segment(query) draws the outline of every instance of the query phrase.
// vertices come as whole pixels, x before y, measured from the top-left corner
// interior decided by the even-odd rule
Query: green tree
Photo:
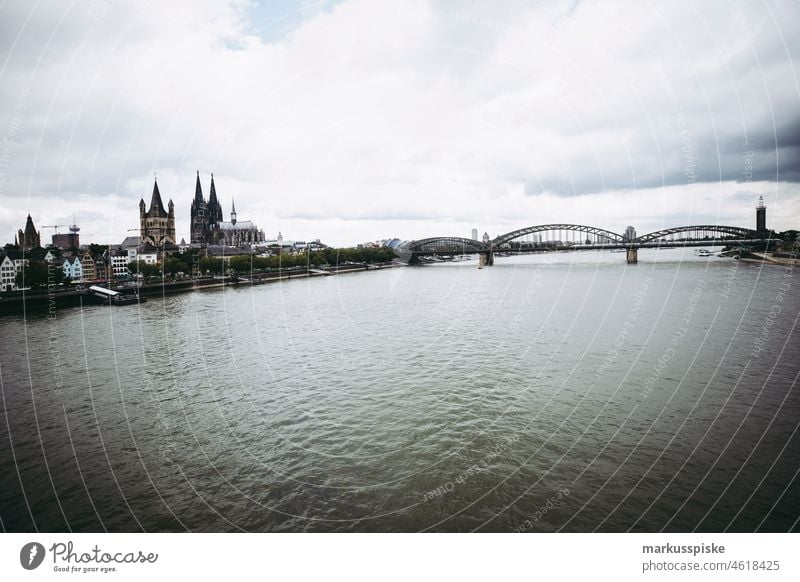
[[[191,267],[187,267],[187,266],[183,261],[178,258],[174,256],[170,256],[165,259],[163,269],[164,273],[173,276],[177,275],[179,273],[183,273],[185,274],[191,272]]]
[[[57,264],[50,265],[43,261],[35,261],[31,260],[16,275],[15,281],[18,288],[24,288],[39,289],[48,287],[50,285],[62,285],[65,279],[63,269]]]
[[[247,274],[253,272],[253,265],[251,256],[234,256],[229,259],[228,264],[229,269],[238,274]]]
[[[798,231],[791,229],[786,231],[781,232],[778,236],[783,240],[787,242],[792,242],[798,239]]]
[[[204,257],[200,259],[199,265],[200,271],[204,274],[221,275],[223,268],[223,263],[222,259],[215,258],[211,257]]]
[[[159,265],[151,265],[141,261],[132,261],[128,263],[128,269],[130,273],[134,275],[141,274],[145,279],[157,276],[161,277],[161,269]]]

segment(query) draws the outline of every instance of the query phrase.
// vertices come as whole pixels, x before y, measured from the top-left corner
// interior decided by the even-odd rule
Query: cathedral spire
[[[234,226],[235,225],[237,220],[237,214],[235,208],[235,203],[233,199],[232,197],[232,200],[231,222]]]
[[[223,212],[220,204],[218,200],[216,190],[213,173],[212,172],[211,177],[210,194],[208,203],[209,223],[214,224],[219,223],[223,221]]]
[[[203,201],[202,191],[200,179],[199,174],[199,169],[197,172],[196,184],[195,195],[195,202],[200,203]]]
[[[213,174],[212,172],[211,174],[210,196],[209,201],[210,203],[215,202],[217,201],[217,197],[216,192]]]

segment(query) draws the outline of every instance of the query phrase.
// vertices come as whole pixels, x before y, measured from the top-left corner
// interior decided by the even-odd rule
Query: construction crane
[[[73,224],[67,225],[41,225],[40,229],[41,228],[51,228],[55,229],[55,234],[58,234],[58,229],[68,227],[72,234],[76,234],[80,231],[80,227],[76,225],[73,219]]]

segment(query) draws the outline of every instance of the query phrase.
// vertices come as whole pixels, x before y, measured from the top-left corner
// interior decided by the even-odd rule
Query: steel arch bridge
[[[661,239],[674,236],[680,234],[687,233],[692,235],[679,240],[700,240],[714,236],[722,235],[729,239],[738,239],[749,240],[761,238],[757,232],[753,230],[741,227],[714,225],[692,225],[665,229],[645,234],[640,236],[633,240],[633,244],[637,244],[654,242]]]
[[[489,251],[490,247],[485,243],[471,239],[456,237],[433,237],[429,238],[412,241],[404,245],[398,250],[409,253],[422,255],[429,254],[464,254],[483,253]]]
[[[575,250],[626,249],[628,254],[627,259],[629,263],[637,263],[637,252],[638,248],[660,247],[666,242],[683,246],[699,246],[730,241],[749,242],[758,242],[764,238],[764,233],[741,227],[718,225],[693,225],[670,228],[652,232],[629,240],[621,234],[593,226],[560,223],[531,226],[515,230],[499,236],[488,242],[459,237],[432,237],[408,242],[400,246],[396,251],[402,260],[413,262],[419,257],[429,255],[447,255],[480,254],[481,265],[492,265],[494,261],[494,253],[536,252],[537,249],[515,248],[508,243],[518,238],[540,232],[580,232],[580,243],[567,241],[563,248]],[[552,244],[548,241],[547,246]]]
[[[497,237],[490,244],[496,248],[517,238],[531,234],[542,232],[554,232],[556,231],[579,232],[584,236],[589,236],[594,237],[595,241],[603,240],[609,243],[617,243],[621,244],[625,242],[623,235],[597,227],[583,225],[569,224],[546,224],[531,226],[515,230]]]

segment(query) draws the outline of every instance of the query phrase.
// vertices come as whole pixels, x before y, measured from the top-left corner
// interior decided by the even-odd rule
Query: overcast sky
[[[327,2],[189,0],[164,2],[97,0],[66,2],[11,1],[0,2],[0,241],[9,243],[29,212],[37,225],[70,224],[74,212],[85,242],[119,243],[138,223],[138,200],[149,201],[155,171],[163,197],[176,203],[178,238],[189,237],[189,209],[198,169],[206,196],[212,171],[227,219],[233,197],[240,220],[251,219],[271,237],[282,231],[286,239],[319,239],[337,246],[390,237],[409,239],[435,235],[468,235],[473,226],[494,235],[524,226],[554,222],[586,224],[621,232],[630,223],[641,233],[667,226],[716,223],[754,227],[754,207],[760,194],[767,200],[769,226],[777,230],[800,227],[800,6],[797,1],[647,2],[462,2],[350,0]]]

